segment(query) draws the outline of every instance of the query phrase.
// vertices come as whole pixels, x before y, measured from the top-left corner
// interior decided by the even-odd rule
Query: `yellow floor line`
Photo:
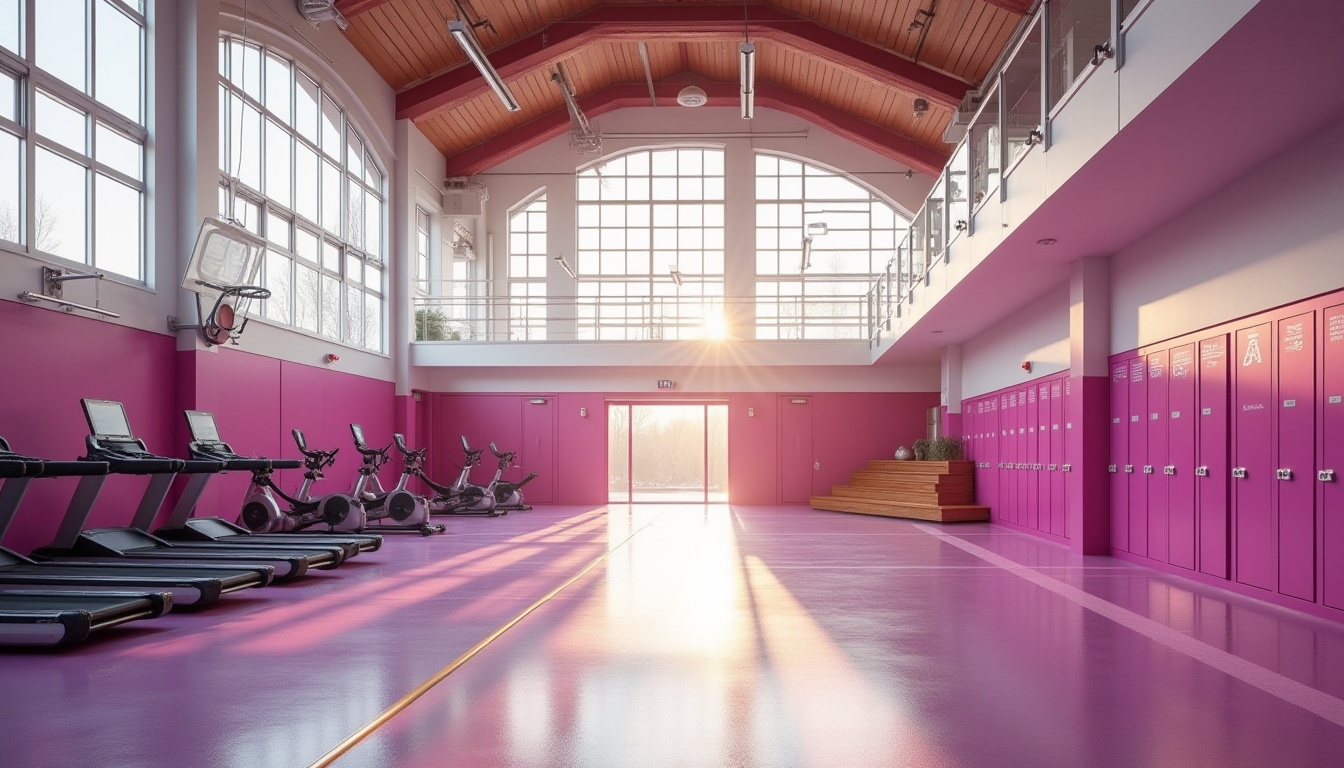
[[[644,530],[650,527],[657,521],[657,517],[635,530],[626,538],[590,562],[573,576],[556,587],[416,687],[373,719],[312,763],[308,768],[326,768],[445,679],[510,629],[569,586],[577,581]]]

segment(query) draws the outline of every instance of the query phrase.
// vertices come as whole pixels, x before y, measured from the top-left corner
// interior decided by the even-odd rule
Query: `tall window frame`
[[[509,335],[510,340],[545,340],[547,329],[547,272],[550,261],[548,254],[547,193],[543,189],[510,210],[508,219],[509,235],[508,243]]]
[[[262,282],[273,294],[258,311],[268,321],[380,354],[385,351],[387,221],[386,174],[381,170],[363,135],[328,85],[284,51],[226,33],[219,36],[220,173],[220,212],[268,239]]]
[[[0,240],[7,249],[81,265],[144,284],[152,272],[146,244],[148,193],[145,177],[148,136],[146,122],[150,92],[147,83],[149,29],[144,0],[78,0],[78,7],[35,0],[0,0]]]
[[[428,295],[430,291],[430,280],[431,238],[432,232],[430,212],[418,205],[415,208],[415,272],[413,277],[416,293],[420,295]]]
[[[725,337],[727,329],[724,313],[725,254],[725,150],[722,146],[672,145],[631,150],[580,170],[576,175],[578,243],[577,262],[577,337],[582,340],[681,340]]]
[[[862,333],[865,298],[874,280],[884,271],[910,222],[889,201],[853,177],[795,157],[759,151],[755,156],[756,217],[755,221],[756,339],[858,339]]]

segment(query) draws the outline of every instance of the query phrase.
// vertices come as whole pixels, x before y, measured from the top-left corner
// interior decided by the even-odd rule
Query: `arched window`
[[[724,334],[723,304],[724,268],[724,150],[701,147],[675,147],[629,152],[577,173],[578,251],[577,255],[578,339],[677,339],[718,338]]]
[[[326,86],[282,52],[224,35],[220,40],[220,210],[269,240],[262,282],[273,293],[260,312],[267,320],[378,352],[383,351],[385,216],[384,178],[357,127]]]
[[[142,282],[147,266],[144,231],[146,187],[144,174],[148,134],[145,125],[149,92],[145,89],[146,33],[145,3],[135,0],[0,0],[0,240],[15,244],[20,251],[50,255]]]
[[[546,339],[547,299],[546,277],[549,260],[547,253],[547,209],[545,191],[514,209],[509,215],[509,254],[508,269],[510,300],[510,340],[542,340]]]
[[[869,189],[851,179],[821,167],[785,157],[760,153],[756,157],[756,338],[761,339],[822,339],[857,338],[864,326],[857,321],[864,313],[864,299],[875,277],[885,269],[909,221]]]

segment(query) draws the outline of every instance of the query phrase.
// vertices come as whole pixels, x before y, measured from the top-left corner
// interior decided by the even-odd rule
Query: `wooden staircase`
[[[813,496],[810,503],[814,509],[944,522],[985,521],[989,520],[989,507],[974,505],[974,464],[970,461],[937,462],[925,461],[870,460],[866,468],[852,472],[850,485],[833,486],[831,496]]]

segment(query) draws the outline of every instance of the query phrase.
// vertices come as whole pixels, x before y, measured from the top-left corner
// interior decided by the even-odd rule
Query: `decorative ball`
[[[913,451],[907,447],[902,445],[895,452],[894,456],[896,460],[906,461],[914,459]]]

